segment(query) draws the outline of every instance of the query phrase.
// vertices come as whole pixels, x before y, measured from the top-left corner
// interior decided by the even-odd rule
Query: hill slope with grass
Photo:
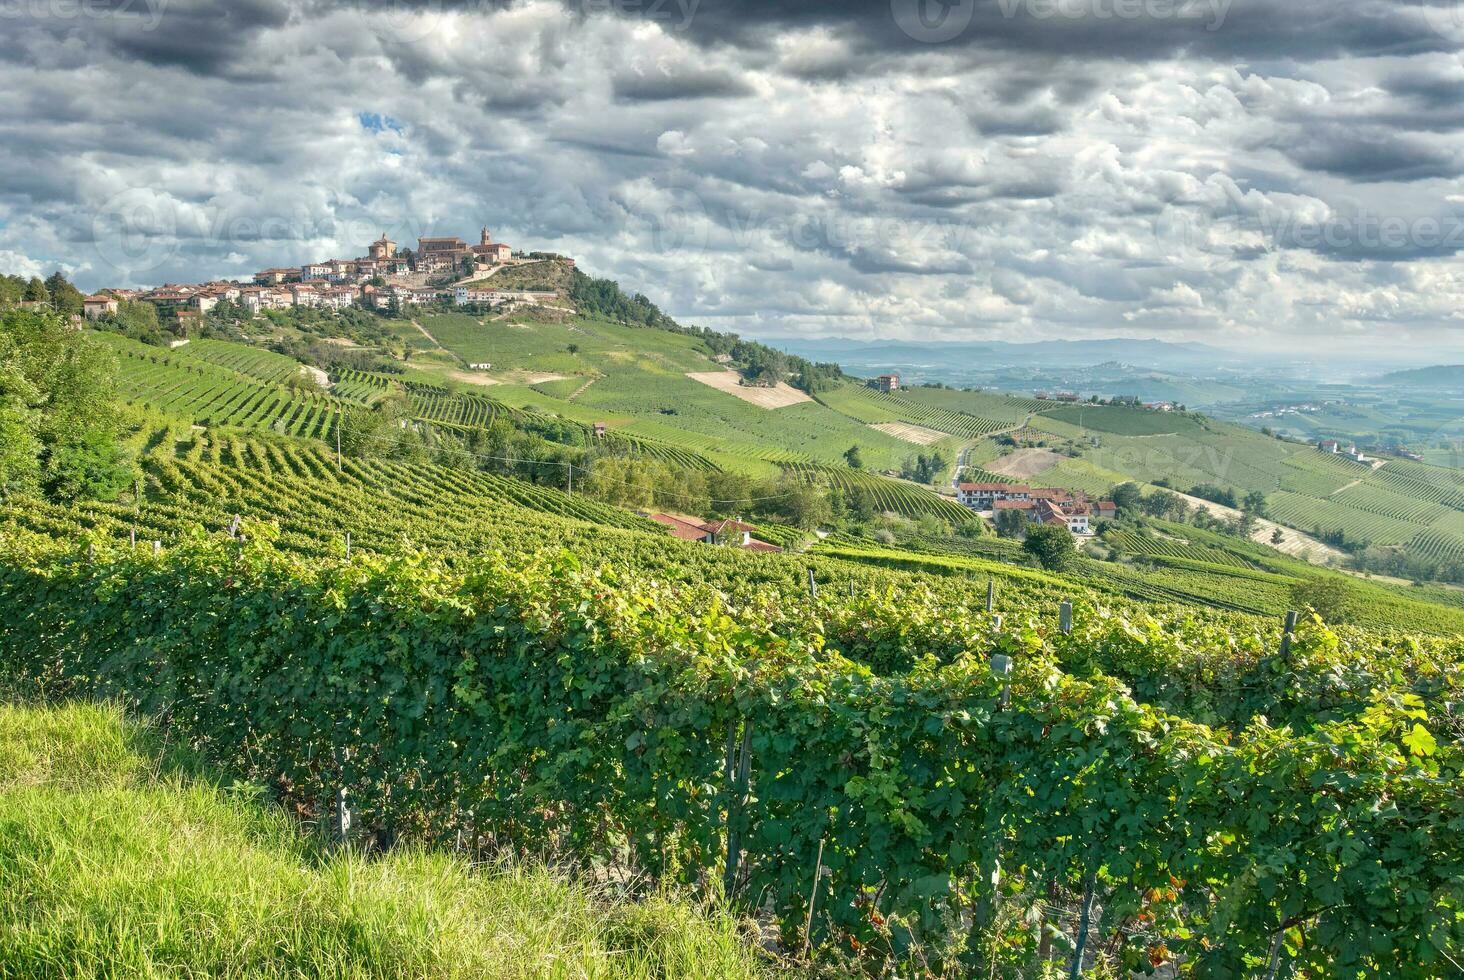
[[[165,733],[124,717],[118,709],[76,703],[57,707],[0,706],[0,977],[196,976],[266,978],[311,976],[422,977],[756,977],[762,970],[729,920],[712,918],[668,899],[616,900],[543,867],[530,864],[474,867],[462,857],[411,848],[367,856],[306,833],[281,808],[254,801],[248,786],[225,787],[165,740]]]

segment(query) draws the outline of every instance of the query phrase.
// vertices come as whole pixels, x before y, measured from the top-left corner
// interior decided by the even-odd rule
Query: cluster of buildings
[[[385,234],[369,245],[365,256],[307,263],[300,266],[269,268],[256,272],[251,283],[220,281],[189,285],[169,284],[148,291],[107,289],[85,299],[85,315],[91,319],[115,313],[121,300],[140,300],[154,304],[160,317],[183,320],[201,316],[222,301],[236,302],[251,314],[264,310],[300,307],[339,309],[355,305],[379,308],[449,302],[458,304],[551,303],[559,297],[553,290],[426,287],[425,277],[446,272],[461,272],[469,276],[476,270],[533,261],[494,240],[485,226],[476,245],[455,237],[421,237],[416,251],[402,250]]]
[[[1318,444],[1318,449],[1325,453],[1343,456],[1353,461],[1361,463],[1368,463],[1372,461],[1354,444],[1343,449],[1339,441],[1332,439],[1323,439]]]
[[[1117,505],[1111,501],[1091,502],[1082,491],[1070,491],[1059,488],[1035,488],[1028,485],[999,483],[963,483],[958,486],[957,498],[961,504],[984,515],[993,516],[1002,511],[1016,511],[1024,515],[1029,523],[1065,525],[1073,534],[1086,535],[1093,533],[1092,522],[1117,518]]]
[[[737,520],[722,520],[702,523],[666,514],[651,514],[648,518],[668,527],[675,538],[715,545],[731,546],[754,552],[776,553],[783,551],[780,547],[753,537],[756,528]]]
[[[1124,407],[1140,407],[1148,410],[1168,412],[1174,411],[1176,407],[1174,403],[1169,401],[1144,401],[1137,395],[1118,395],[1107,399],[1094,399],[1099,404]],[[1033,396],[1040,401],[1055,401],[1063,403],[1076,403],[1082,400],[1080,394],[1070,391],[1036,391]]]

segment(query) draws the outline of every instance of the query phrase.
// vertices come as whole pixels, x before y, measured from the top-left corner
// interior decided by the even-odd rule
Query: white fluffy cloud
[[[1300,348],[1318,338],[1453,344],[1464,303],[1464,98],[1464,67],[1452,36],[1400,1],[1318,28],[1303,21],[1312,1],[1237,0],[1220,29],[1099,22],[1084,26],[1015,16],[961,42],[918,45],[896,31],[888,5],[714,5],[571,5],[545,0],[350,7],[278,0],[153,0],[122,14],[63,17],[34,9],[0,36],[0,86],[17,96],[0,104],[0,267],[26,274],[67,268],[87,287],[248,275],[259,267],[356,254],[383,229],[405,243],[422,234],[474,234],[483,223],[512,245],[565,251],[692,322],[757,334],[972,338],[1139,335]]]

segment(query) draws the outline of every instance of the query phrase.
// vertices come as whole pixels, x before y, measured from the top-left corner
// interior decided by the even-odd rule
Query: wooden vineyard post
[[[1279,654],[1283,659],[1289,656],[1294,632],[1299,617],[1297,612],[1293,610],[1286,613]]]
[[[161,551],[161,544],[160,540],[154,540],[152,543],[152,554],[155,556],[159,555]]]
[[[811,567],[807,569],[808,582],[810,597],[816,600],[818,593],[818,589],[815,577],[815,570]]]
[[[346,560],[349,561],[351,557],[352,547],[351,532],[345,532],[344,549],[344,555]]]
[[[567,492],[569,496],[573,496],[573,463],[567,463]]]
[[[348,791],[345,785],[345,767],[350,758],[348,750],[342,750],[339,755],[340,761],[340,781],[336,794],[336,835],[341,844],[347,841],[351,823],[351,812],[347,802]]]
[[[135,550],[136,546],[136,527],[129,528],[129,540],[131,549]]]
[[[1039,958],[1044,962],[1050,961],[1052,952],[1052,942],[1046,926],[1051,907],[1055,907],[1059,896],[1057,880],[1049,877],[1046,884],[1048,912],[1043,915],[1043,930],[1039,943]],[[1060,605],[1059,626],[1063,634],[1070,634],[1072,630],[1072,605],[1070,601],[1065,601]]]
[[[335,423],[335,439],[336,459],[338,474],[342,471],[341,432],[341,422],[340,413],[337,412]]]
[[[993,654],[990,659],[990,665],[993,673],[1002,679],[1002,689],[999,699],[999,706],[1004,709],[1009,705],[1010,697],[1010,677],[1013,667],[1013,662],[1010,656],[1003,654]]]
[[[973,942],[979,933],[989,927],[995,918],[996,896],[999,887],[1001,870],[999,841],[1001,832],[998,828],[998,843],[983,862],[978,873],[979,879],[987,890],[977,903],[971,933]],[[1013,658],[1004,654],[994,654],[989,658],[992,672],[1002,679],[1002,689],[998,701],[998,709],[1008,708],[1010,701],[1010,677],[1013,667]],[[993,618],[993,632],[999,632],[1002,625],[1002,616],[996,614]]]
[[[822,855],[824,850],[825,838],[820,836],[814,869],[813,881],[810,894],[805,926],[802,959],[806,960],[810,952],[812,923],[820,881],[823,873],[822,868]]]
[[[994,579],[988,579],[986,598],[986,612],[989,614],[994,611]]]
[[[742,724],[740,747],[734,754],[734,744],[736,740],[736,722],[730,725],[727,746],[726,772],[729,777],[729,791],[726,821],[726,842],[727,850],[724,869],[723,890],[725,899],[730,902],[733,896],[740,862],[741,844],[740,834],[743,812],[747,799],[750,774],[750,750],[751,722],[745,719]]]
[[[1078,932],[1076,939],[1074,956],[1069,975],[1069,980],[1077,980],[1082,976],[1085,947],[1089,936],[1093,909],[1096,897],[1096,882],[1094,876],[1090,874],[1085,878],[1083,899]]]

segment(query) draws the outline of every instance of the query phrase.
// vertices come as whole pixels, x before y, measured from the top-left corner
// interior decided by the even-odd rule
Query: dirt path
[[[591,377],[572,393],[568,396],[566,400],[573,402],[579,397],[593,384],[598,380],[598,377]]]
[[[414,327],[435,346],[439,349],[449,354],[458,360],[462,360],[446,348],[417,320],[414,318],[411,322]]]
[[[1333,497],[1361,483],[1361,478],[1350,482],[1334,491],[1327,496]]]
[[[1348,557],[1342,552],[1308,534],[1260,517],[1250,538],[1256,542],[1269,545],[1290,556],[1307,560],[1315,564],[1338,564]],[[1171,490],[1192,506],[1205,509],[1213,515],[1227,519],[1233,519],[1241,515],[1240,510],[1196,497]],[[1271,537],[1278,528],[1282,533],[1283,539],[1280,544],[1272,544]]]

